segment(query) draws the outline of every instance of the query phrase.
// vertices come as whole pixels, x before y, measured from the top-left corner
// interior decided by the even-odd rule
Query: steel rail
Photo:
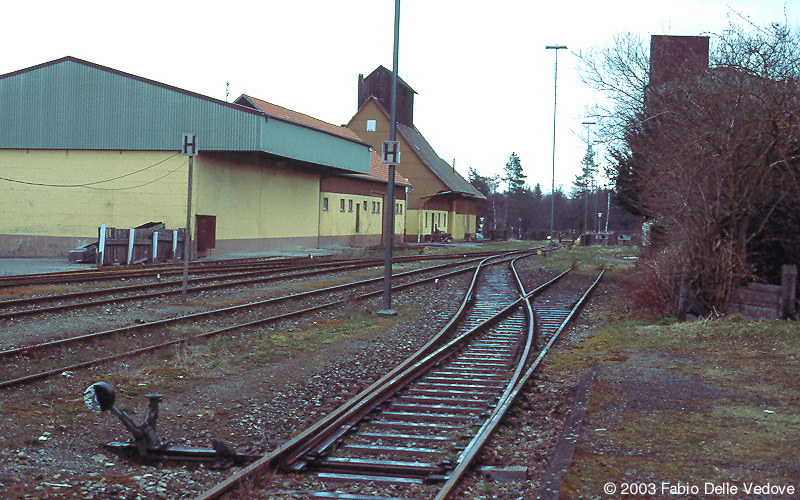
[[[445,326],[422,347],[396,367],[319,421],[262,458],[204,492],[195,500],[208,500],[216,498],[235,487],[243,480],[267,469],[272,469],[292,456],[299,456],[300,452],[310,448],[326,439],[345,423],[355,418],[358,413],[363,412],[366,405],[372,405],[392,389],[400,385],[401,381],[409,377],[410,373],[416,371],[416,366],[431,361],[432,357],[446,349],[445,346],[431,352],[444,336],[450,333],[460,318],[465,314],[467,305],[474,300],[475,287],[481,269],[492,257],[482,260],[476,267],[471,281],[457,310]],[[447,344],[452,345],[456,339]]]
[[[262,282],[285,280],[301,277],[376,266],[382,263],[376,259],[360,259],[330,262],[308,266],[293,266],[278,268],[256,268],[248,271],[232,273],[224,276],[214,276],[190,279],[194,283],[220,281],[224,282],[188,288],[188,292],[194,293]],[[85,291],[22,298],[0,301],[0,309],[28,304],[119,293],[127,293],[150,288],[164,288],[181,284],[183,280],[172,280],[167,282],[138,284]],[[130,295],[65,304],[61,304],[21,310],[0,312],[0,320],[21,317],[41,313],[61,311],[93,306],[181,294],[180,288],[172,290],[159,290],[144,294]],[[301,270],[295,274],[277,276],[273,275],[230,281],[223,281],[231,278],[246,276],[258,276],[267,273],[283,273]],[[427,260],[446,260],[438,258],[422,257],[406,257],[400,258],[402,262],[415,262]],[[448,260],[460,257],[461,253],[446,256]],[[471,255],[474,261],[479,257]],[[310,271],[301,271],[310,268],[315,268]],[[463,254],[465,259],[468,254]]]
[[[67,366],[0,382],[0,389],[49,377],[61,373],[91,366],[160,349],[192,340],[199,339],[248,327],[276,321],[339,305],[344,301],[340,299],[321,304],[235,325],[191,336],[156,344],[133,350]],[[452,271],[435,276],[424,278],[414,282],[396,285],[391,288],[394,290],[401,290],[409,287],[466,272],[475,267]],[[48,346],[86,338],[90,338],[97,334],[88,334],[83,336],[56,341],[36,346]],[[358,295],[353,299],[358,300],[379,295],[383,291],[375,291]],[[0,355],[23,351],[27,348],[16,348],[8,351],[0,351]],[[108,334],[116,332],[112,330],[98,333]],[[443,267],[441,266],[433,266],[427,270]],[[414,270],[402,274],[418,272],[420,270]],[[183,316],[178,319],[184,319],[190,316]],[[499,257],[503,259],[508,259],[511,257]],[[492,257],[484,260],[488,260],[496,257]],[[134,325],[138,327],[143,325]]]
[[[0,312],[0,320],[42,313],[75,309],[113,303],[119,303],[181,294],[182,290],[178,288],[171,290],[162,290],[134,295],[118,297],[112,297],[67,304],[62,304],[22,310]],[[370,264],[341,266],[331,269],[331,265],[326,265],[324,269],[303,272],[287,275],[274,276],[274,275],[189,287],[187,291],[191,293],[195,293],[224,288],[228,288],[271,281],[288,280],[296,278],[349,270],[359,269],[373,266]],[[98,290],[32,298],[15,299],[10,301],[0,301],[0,308],[28,303],[61,300],[86,296],[131,292],[151,288],[172,286],[181,284],[181,280],[174,280],[170,282],[154,284],[142,284]],[[239,273],[223,277],[218,276],[192,279],[193,282],[210,281],[217,281],[229,278],[255,274],[262,274],[266,271],[253,271],[246,273]],[[275,272],[283,272],[282,269]]]
[[[0,276],[0,286],[4,288],[23,285],[40,284],[58,284],[69,282],[102,281],[146,277],[157,274],[180,274],[182,270],[182,264],[150,264],[145,267],[137,265],[88,270],[62,271],[56,272]],[[195,262],[190,263],[190,270],[194,273],[206,273],[215,272],[220,269],[227,269],[257,266],[276,269],[300,260],[309,260],[308,257],[278,260],[274,259],[233,259],[221,261]]]
[[[454,488],[469,468],[476,457],[478,452],[493,433],[508,409],[513,403],[545,356],[550,348],[583,304],[586,299],[599,282],[603,275],[604,269],[597,278],[577,301],[566,318],[539,353],[536,359],[528,368],[523,376],[519,378],[513,388],[509,387],[490,418],[481,429],[459,458],[459,465],[454,469],[434,500],[445,500],[454,492]],[[525,297],[533,296],[532,292]]]
[[[146,278],[157,274],[170,275],[180,275],[182,271],[182,264],[147,264],[146,267],[134,266],[116,267],[112,269],[81,270],[46,273],[0,276],[0,287],[5,288],[17,286],[37,284],[62,284],[68,282],[105,281],[123,279]],[[277,270],[295,267],[305,267],[303,263],[320,263],[331,266],[356,262],[374,262],[376,266],[383,263],[383,259],[334,259],[325,256],[316,258],[304,257],[295,257],[283,259],[258,258],[246,259],[228,259],[216,261],[197,261],[190,263],[190,273],[195,274],[206,274],[216,272],[222,272],[227,269],[239,269],[244,268]],[[394,262],[408,262],[420,260],[444,260],[462,257],[483,257],[500,254],[504,252],[477,252],[469,253],[458,252],[445,254],[395,257]]]
[[[102,337],[117,333],[128,332],[190,320],[223,313],[228,313],[250,308],[258,307],[283,301],[292,300],[360,286],[381,281],[383,277],[360,280],[353,282],[321,288],[313,290],[266,299],[233,306],[194,313],[153,321],[125,326],[118,328],[35,344],[24,346],[20,346],[0,351],[0,357],[16,354],[26,351],[30,351],[93,338]],[[436,270],[444,267],[448,267],[452,264],[441,264],[421,269],[406,271],[394,274],[393,278]],[[469,260],[456,265],[463,265],[473,261]]]

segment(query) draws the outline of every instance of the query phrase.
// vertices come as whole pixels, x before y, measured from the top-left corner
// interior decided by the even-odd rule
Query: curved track
[[[316,424],[265,457],[200,496],[198,500],[217,498],[244,480],[269,469],[314,475],[319,480],[343,482],[348,486],[336,485],[336,491],[349,488],[349,493],[315,490],[280,491],[301,498],[395,498],[396,488],[413,485],[414,498],[447,499],[544,355],[546,348],[531,362],[536,345],[534,313],[529,298],[542,292],[565,274],[527,294],[513,268],[509,271],[495,267],[481,273],[487,264],[484,260],[478,268],[459,310],[435,338],[406,361]],[[560,308],[541,310],[537,315],[545,319],[540,330],[550,346],[582,301],[571,298],[569,311],[563,316]],[[558,316],[559,328],[553,329],[548,318],[551,314]],[[369,484],[370,495],[361,494],[363,484]]]

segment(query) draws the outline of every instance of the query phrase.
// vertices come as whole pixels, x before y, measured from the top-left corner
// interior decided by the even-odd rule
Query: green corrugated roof
[[[183,133],[197,133],[200,150],[233,151],[259,151],[297,160],[363,173],[369,173],[369,145],[335,137],[323,131],[296,124],[271,120],[260,111],[226,102],[75,58],[66,57],[0,76],[0,149],[178,150]]]

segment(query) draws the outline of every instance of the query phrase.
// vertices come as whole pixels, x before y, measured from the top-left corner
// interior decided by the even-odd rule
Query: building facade
[[[100,224],[123,228],[159,221],[169,228],[185,227],[189,160],[179,153],[183,133],[197,133],[200,153],[195,159],[192,183],[192,234],[199,229],[206,231],[205,243],[196,249],[200,255],[256,252],[285,247],[315,247],[320,243],[320,208],[322,179],[347,174],[371,175],[371,147],[345,128],[306,122],[299,117],[243,104],[229,103],[71,57],[67,57],[0,76],[0,203],[0,256],[65,256],[70,249],[96,240]]]
[[[397,170],[413,186],[407,195],[406,231],[406,241],[426,241],[438,232],[450,233],[455,239],[468,238],[476,232],[477,200],[486,198],[439,156],[413,124],[413,89],[398,78],[397,133],[401,155]],[[391,89],[391,72],[381,65],[367,77],[359,76],[359,97],[358,110],[348,125],[360,138],[378,148],[390,135],[389,96]]]

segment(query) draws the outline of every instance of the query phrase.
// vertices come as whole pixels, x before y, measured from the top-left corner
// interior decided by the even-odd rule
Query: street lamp
[[[584,196],[585,200],[584,226],[583,227],[584,233],[589,233],[588,220],[588,208],[589,190],[588,179],[584,179],[587,182]],[[590,134],[591,126],[596,124],[596,122],[591,122],[587,121],[582,123],[583,125],[587,127],[587,147],[592,148],[592,145]],[[594,165],[594,150],[592,149],[592,162]],[[587,151],[588,154],[588,148]]]
[[[555,50],[554,84],[554,114],[553,141],[552,164],[551,204],[550,237],[550,246],[553,247],[554,229],[554,210],[555,192],[554,188],[555,166],[556,130],[556,114],[557,92],[557,55],[559,49],[567,49],[567,45],[547,45],[545,49],[550,49]]]

